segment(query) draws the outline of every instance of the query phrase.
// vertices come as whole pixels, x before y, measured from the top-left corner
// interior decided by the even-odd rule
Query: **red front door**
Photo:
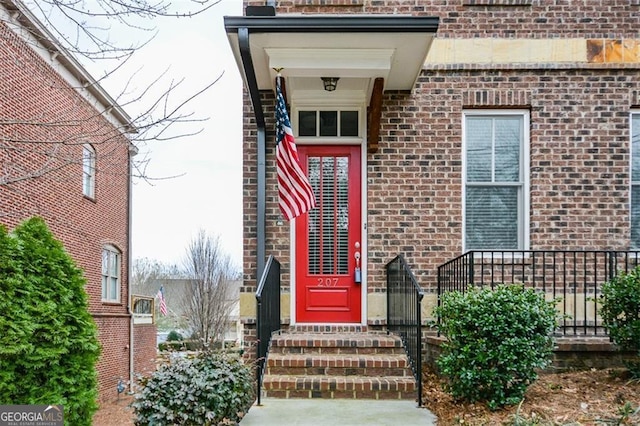
[[[361,285],[356,276],[356,268],[360,267],[361,241],[361,187],[360,146],[298,146],[299,155],[303,167],[307,172],[316,197],[317,207],[296,220],[296,248],[295,252],[296,288],[296,322],[331,323],[361,323]]]

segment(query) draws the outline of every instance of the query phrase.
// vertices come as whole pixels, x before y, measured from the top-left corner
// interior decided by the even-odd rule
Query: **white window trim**
[[[102,248],[101,265],[101,298],[104,303],[121,303],[121,294],[120,290],[122,277],[121,278],[122,272],[121,273],[122,263],[122,252],[112,245],[106,245]],[[106,251],[114,255],[117,263],[116,268],[117,273],[116,296],[115,298],[109,298],[109,284],[108,280],[105,281],[104,277],[113,278],[113,276],[104,274],[104,252]],[[105,292],[105,285],[107,286]],[[104,297],[105,293],[107,297]]]
[[[153,297],[138,295],[131,295],[131,305],[133,313],[133,318],[134,324],[152,324],[156,323],[155,318],[155,298]],[[141,313],[136,312],[135,308],[138,301],[145,300],[149,302],[147,306],[151,306],[149,312]]]
[[[94,148],[89,144],[84,144],[82,151],[82,189],[83,195],[91,199],[95,199],[96,169],[96,152]],[[87,157],[86,159],[85,155],[88,151],[91,164],[87,165],[86,163]],[[89,176],[88,183],[89,181],[88,188],[85,184],[86,176]],[[90,173],[87,173],[87,168],[89,168]]]
[[[629,207],[629,248],[633,249],[634,246],[632,238],[632,216],[633,202],[632,197],[633,189],[634,185],[640,185],[640,181],[633,181],[633,119],[636,115],[640,120],[640,109],[631,109],[629,115],[629,199],[628,203]],[[638,242],[638,246],[640,246],[640,242]]]
[[[463,253],[469,250],[466,246],[466,237],[465,233],[466,225],[466,183],[467,179],[466,136],[466,121],[467,117],[486,115],[484,116],[519,116],[523,117],[523,146],[521,162],[523,176],[522,193],[518,208],[522,210],[522,218],[519,222],[519,246],[517,250],[530,250],[530,142],[530,111],[521,109],[493,109],[487,110],[481,109],[475,110],[463,110],[462,115],[462,149],[461,153],[462,159],[462,233],[462,243]],[[491,250],[482,250],[488,252]],[[499,248],[495,251],[501,251]]]
[[[345,102],[337,102],[329,105],[325,105],[321,103],[298,103],[291,107],[291,114],[290,119],[295,136],[294,136],[296,144],[320,144],[343,145],[361,145],[366,138],[366,108],[361,103]],[[358,111],[359,131],[360,136],[298,136],[298,130],[299,126],[298,117],[300,111],[337,111],[339,116],[339,111]]]

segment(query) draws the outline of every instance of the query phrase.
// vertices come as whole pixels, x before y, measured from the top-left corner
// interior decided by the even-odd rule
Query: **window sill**
[[[135,324],[155,324],[154,319],[152,314],[133,314],[134,325]]]

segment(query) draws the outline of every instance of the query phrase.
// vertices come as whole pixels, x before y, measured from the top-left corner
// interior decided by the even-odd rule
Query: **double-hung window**
[[[107,246],[103,248],[102,257],[102,301],[107,302],[120,302],[120,276],[121,254],[114,246]]]
[[[467,111],[463,113],[464,179],[463,201],[464,207],[464,250],[515,250],[528,248],[528,174],[529,116],[527,111]]]
[[[634,250],[640,249],[640,110],[638,111],[633,111],[630,118],[631,126],[631,204],[631,217],[630,248]]]
[[[95,182],[96,160],[96,154],[94,148],[88,144],[84,144],[83,147],[83,155],[82,159],[83,173],[83,195],[90,198],[95,198]]]

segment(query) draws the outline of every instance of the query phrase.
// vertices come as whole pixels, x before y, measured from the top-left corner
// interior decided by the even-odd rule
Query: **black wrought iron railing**
[[[405,261],[402,255],[398,255],[386,265],[387,285],[387,331],[400,336],[404,345],[417,383],[418,393],[418,405],[422,407],[422,348],[421,305],[424,293],[418,284],[410,268]]]
[[[281,329],[280,299],[281,287],[280,264],[272,255],[269,257],[261,277],[256,293],[257,307],[256,318],[257,340],[257,403],[261,405],[261,398],[262,380],[271,337],[274,332]]]
[[[599,314],[599,305],[598,298],[601,293],[602,284],[613,278],[621,271],[628,272],[640,263],[640,251],[558,250],[521,250],[519,251],[470,251],[438,267],[438,306],[443,294],[450,291],[459,291],[464,292],[471,286],[488,287],[492,288],[500,284],[521,284],[541,292],[547,300],[557,300],[557,308],[561,317],[558,333],[565,336],[578,336],[607,335]]]

